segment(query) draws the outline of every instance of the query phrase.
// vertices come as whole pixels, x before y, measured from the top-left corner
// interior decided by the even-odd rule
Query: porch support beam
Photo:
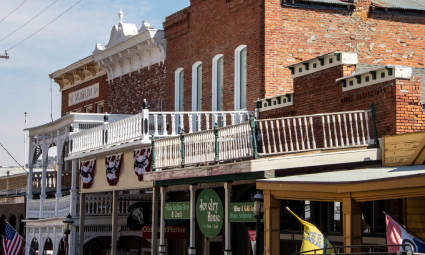
[[[114,190],[113,193],[113,199],[112,218],[112,226],[111,251],[111,255],[117,255],[117,249],[118,229],[118,193],[119,191]]]
[[[162,186],[161,188],[160,186],[160,196],[161,202],[160,200],[161,205],[160,220],[160,237],[159,254],[164,255],[162,254],[167,254],[167,246],[165,238],[165,225],[164,212],[166,196],[167,188]]]
[[[264,222],[265,220],[264,229],[264,255],[279,255],[280,253],[280,201],[272,196],[270,190],[266,190],[263,192],[264,198]],[[257,243],[257,245],[263,245],[258,243]]]
[[[83,255],[84,241],[84,234],[85,216],[85,202],[86,194],[82,193],[80,193],[80,208],[79,227],[79,232],[78,253],[79,255]]]
[[[151,255],[157,255],[158,253],[158,234],[157,236],[158,230],[158,216],[159,196],[158,188],[157,186],[153,186],[152,191],[152,228]]]
[[[356,202],[351,196],[349,196],[345,198],[344,197],[342,207],[343,205],[343,224],[344,242],[344,246],[361,245],[362,243],[362,218],[361,207],[360,203]],[[345,251],[347,253],[355,252],[355,249],[346,248]]]

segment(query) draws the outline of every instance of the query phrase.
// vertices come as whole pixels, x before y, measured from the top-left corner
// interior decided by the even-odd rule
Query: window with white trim
[[[202,62],[199,61],[192,65],[192,111],[201,111],[202,102],[201,98],[202,94]]]
[[[223,108],[223,76],[223,62],[224,58],[223,54],[218,54],[213,58],[212,75],[212,110],[215,111],[221,111]]]
[[[184,107],[183,101],[184,99],[184,69],[182,68],[178,68],[175,72],[175,110],[176,112],[181,111],[183,111]]]
[[[235,66],[234,97],[234,109],[237,110],[246,109],[246,98],[247,76],[247,45],[241,45],[236,48],[235,53]]]

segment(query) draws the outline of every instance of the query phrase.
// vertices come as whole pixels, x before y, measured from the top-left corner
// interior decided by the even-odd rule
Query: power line
[[[23,28],[35,19],[46,11],[52,6],[60,0],[53,0],[50,4],[43,9],[28,20],[23,24],[16,29],[11,32],[0,39],[0,42],[3,41],[11,36],[15,33]]]
[[[19,166],[26,172],[26,170],[13,156],[5,147],[0,141],[0,145],[7,153],[18,165]]]
[[[83,0],[79,0],[76,2],[52,20],[33,33],[23,39],[17,43],[8,48],[7,51],[9,51],[13,49],[27,40],[31,38],[35,35],[40,32],[48,26],[53,23],[61,17],[66,13],[72,9],[79,4]]]
[[[1,23],[9,17],[21,7],[25,4],[26,1],[27,3],[27,0],[22,1],[15,9],[14,9],[8,14],[0,20],[0,24]]]

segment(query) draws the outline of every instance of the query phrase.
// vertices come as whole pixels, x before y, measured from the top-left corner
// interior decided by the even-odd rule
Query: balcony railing
[[[109,194],[91,194],[86,196],[85,209],[85,214],[88,216],[112,216],[112,194],[108,193]],[[120,195],[120,199],[118,201],[118,215],[123,215],[127,216],[129,213],[129,209],[132,204],[136,202],[143,201],[150,201],[150,196],[144,195]]]
[[[202,164],[222,162],[281,154],[318,150],[351,148],[368,146],[376,143],[376,129],[373,110],[330,113],[289,117],[274,119],[255,120],[251,118],[249,122],[199,132],[161,139],[155,139],[152,143],[154,155],[154,166],[156,170]],[[371,140],[371,132],[375,137]]]
[[[189,133],[198,132],[205,130],[212,130],[216,124],[224,127],[228,125],[233,125],[247,120],[249,115],[248,111],[210,112],[150,112],[145,108],[142,113],[114,122],[101,125],[91,129],[81,131],[70,135],[71,146],[70,151],[70,155],[78,153],[91,151],[107,147],[139,140],[143,143],[150,144],[152,136],[160,138],[176,136],[183,130]]]
[[[367,146],[372,144],[376,141],[372,140],[370,134],[373,129],[373,121],[372,110],[366,110],[362,111],[356,111],[320,114],[260,120],[257,121],[258,133],[259,155],[265,155],[307,151],[321,149],[330,149]]]
[[[45,199],[32,199],[27,201],[28,205],[27,210],[27,218],[47,218],[62,217],[66,217],[70,212],[71,200],[71,196],[67,195],[59,198]],[[41,205],[41,210],[39,209]],[[42,203],[42,207],[41,204],[39,204]]]

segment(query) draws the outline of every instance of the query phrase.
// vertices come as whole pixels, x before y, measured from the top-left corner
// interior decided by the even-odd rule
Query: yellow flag
[[[331,244],[317,228],[316,226],[302,219],[287,207],[285,208],[304,225],[303,241],[300,252],[302,254],[328,254],[335,253],[334,249],[333,249]],[[322,249],[314,252],[313,250],[317,250],[318,249]]]

